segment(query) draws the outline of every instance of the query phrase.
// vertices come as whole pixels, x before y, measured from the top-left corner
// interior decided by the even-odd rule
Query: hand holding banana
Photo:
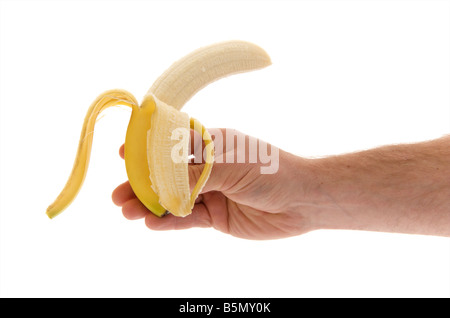
[[[104,92],[92,103],[85,117],[74,165],[66,185],[54,202],[47,208],[47,214],[51,219],[61,213],[74,200],[82,185],[86,175],[89,162],[95,123],[98,116],[103,110],[112,106],[123,105],[131,107],[132,111],[125,139],[125,161],[128,178],[133,191],[141,202],[155,215],[162,216],[168,212],[176,216],[183,217],[190,214],[196,199],[209,177],[213,165],[214,147],[210,134],[197,120],[180,111],[186,102],[202,88],[219,79],[234,74],[259,69],[271,64],[270,58],[264,50],[251,43],[240,41],[227,41],[201,48],[189,54],[176,62],[163,73],[155,82],[144,97],[140,105],[132,94],[124,90],[115,89]],[[175,163],[171,156],[173,147],[181,141],[171,139],[173,130],[181,128],[187,131],[193,129],[200,133],[205,143],[206,163],[198,181],[191,193],[189,186],[188,161],[187,153],[183,154],[185,159]],[[186,149],[190,138],[182,138],[181,142],[185,143]]]

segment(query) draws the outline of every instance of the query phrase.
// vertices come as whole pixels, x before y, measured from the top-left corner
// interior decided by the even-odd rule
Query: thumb
[[[205,193],[211,191],[217,191],[226,192],[233,188],[239,181],[244,179],[244,177],[250,173],[252,169],[252,165],[244,164],[239,164],[239,166],[234,163],[214,163],[211,173],[205,185],[200,193]],[[204,164],[191,164],[188,166],[189,178],[189,183],[191,191],[192,191],[200,177],[201,174],[204,168]]]

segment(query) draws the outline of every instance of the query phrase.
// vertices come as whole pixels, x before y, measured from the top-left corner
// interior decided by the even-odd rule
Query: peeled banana
[[[189,215],[192,211],[196,198],[207,181],[211,172],[214,159],[214,144],[206,128],[195,119],[180,110],[189,99],[203,87],[221,78],[234,74],[263,68],[271,64],[270,58],[264,50],[252,43],[241,41],[226,41],[197,49],[171,65],[154,83],[139,104],[133,94],[121,89],[115,89],[104,92],[91,104],[84,121],[75,161],[67,183],[57,198],[48,208],[46,213],[51,218],[55,217],[71,204],[81,188],[86,175],[89,162],[95,123],[98,116],[103,110],[112,106],[123,105],[129,106],[132,110],[126,134],[124,155],[127,174],[131,186],[138,199],[155,215],[162,216],[167,213],[182,217]],[[205,163],[203,171],[192,192],[190,192],[188,172],[188,156],[187,151],[180,152],[176,150],[188,149],[190,128],[200,133],[205,143]],[[174,153],[178,157],[182,160],[174,160]]]

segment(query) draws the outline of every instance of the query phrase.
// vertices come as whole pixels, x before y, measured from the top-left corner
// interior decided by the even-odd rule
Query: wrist
[[[336,175],[330,171],[329,161],[325,159],[310,159],[299,157],[291,158],[291,165],[293,168],[289,178],[295,179],[295,185],[291,188],[293,192],[291,197],[294,199],[290,202],[290,210],[301,216],[302,222],[307,223],[310,230],[337,228],[341,223],[341,227],[345,216],[342,198],[336,191],[336,189],[342,188]],[[340,197],[338,202],[336,196]]]
[[[337,226],[338,218],[342,218],[342,202],[338,203],[334,197],[337,193],[331,194],[332,190],[331,187],[338,184],[332,179],[336,176],[330,173],[328,164],[322,159],[309,159],[289,154],[286,157],[287,166],[285,179],[286,180],[286,188],[289,193],[288,212],[298,216],[298,220],[303,223],[308,230],[315,230],[319,229],[332,228]]]

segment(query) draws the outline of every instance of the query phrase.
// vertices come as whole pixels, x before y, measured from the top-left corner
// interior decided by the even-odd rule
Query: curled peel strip
[[[170,66],[153,84],[140,105],[132,94],[124,90],[117,89],[103,92],[91,105],[85,118],[74,165],[68,180],[60,194],[47,210],[47,214],[51,219],[67,208],[74,199],[82,186],[88,167],[95,123],[98,115],[105,109],[117,105],[125,105],[131,107],[132,111],[126,135],[125,146],[125,161],[128,178],[131,186],[138,199],[155,215],[162,216],[168,211],[177,216],[183,217],[191,213],[195,200],[208,179],[212,169],[214,154],[214,147],[211,137],[204,126],[180,110],[189,99],[202,88],[219,79],[230,75],[263,68],[271,64],[270,58],[264,50],[252,43],[241,41],[229,41],[215,44],[201,48],[187,55]],[[172,132],[179,128],[187,130],[194,129],[201,134],[205,143],[207,157],[203,172],[190,194],[187,154],[183,154],[187,158],[175,163],[171,156],[174,143],[180,143],[180,140],[172,140]],[[185,138],[183,142],[186,150],[189,139]]]

